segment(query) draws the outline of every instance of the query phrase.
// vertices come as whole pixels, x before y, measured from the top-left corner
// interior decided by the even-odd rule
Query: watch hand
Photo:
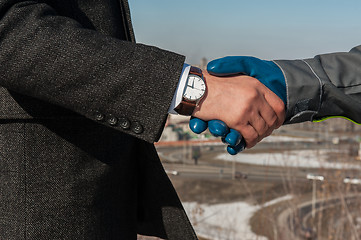
[[[191,82],[190,84],[191,79],[189,79],[187,83],[187,86],[193,88],[194,80],[191,85]]]
[[[197,88],[193,88],[196,90],[205,91],[204,89]]]

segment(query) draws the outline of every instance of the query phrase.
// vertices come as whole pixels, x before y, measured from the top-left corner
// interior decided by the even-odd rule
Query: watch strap
[[[191,102],[184,98],[182,98],[182,101],[174,110],[178,113],[182,115],[189,116],[191,116],[196,106],[196,102],[193,101]]]
[[[202,70],[199,68],[192,66],[191,65],[190,72],[188,73],[192,74],[197,75],[203,78]]]

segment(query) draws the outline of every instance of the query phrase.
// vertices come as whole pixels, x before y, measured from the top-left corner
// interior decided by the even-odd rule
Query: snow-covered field
[[[283,153],[263,153],[251,154],[243,153],[233,156],[226,153],[218,155],[217,159],[228,161],[235,161],[241,163],[269,166],[297,167],[312,168],[318,168],[341,169],[361,169],[361,165],[353,163],[331,162],[325,161],[329,156],[331,150],[300,150],[298,151],[287,151]],[[337,153],[338,149],[333,152]]]
[[[191,203],[183,203],[187,213],[198,235],[214,240],[266,240],[267,238],[262,236],[258,236],[252,232],[249,223],[249,221],[255,212],[261,208],[275,204],[281,201],[284,201],[292,199],[292,195],[288,195],[275,199],[262,205],[251,205],[245,202],[239,202],[224,204],[218,204],[214,205]]]
[[[263,139],[262,142],[296,142],[316,142],[316,139],[314,138],[306,138],[296,137],[280,136],[272,135]]]
[[[254,213],[263,207],[269,206],[281,201],[286,201],[292,199],[292,195],[287,195],[283,197],[275,199],[262,205],[254,205],[244,202],[239,202],[224,204],[217,204],[213,205],[193,203],[193,202],[183,203],[189,217],[198,235],[214,240],[266,240],[267,238],[262,236],[258,236],[252,232],[249,222]],[[331,155],[340,153],[341,149],[329,150],[319,149],[321,150],[309,150],[287,151],[280,153],[243,153],[233,156],[226,153],[217,155],[217,159],[228,161],[233,161],[241,163],[270,166],[292,167],[315,168],[342,169],[361,169],[361,165],[356,162],[348,163],[340,161],[329,162]],[[312,143],[315,139],[309,138],[298,139],[287,137],[276,137],[266,140],[272,142],[306,141]]]

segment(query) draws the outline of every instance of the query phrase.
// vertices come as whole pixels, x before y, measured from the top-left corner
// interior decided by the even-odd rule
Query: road
[[[158,152],[168,173],[183,177],[202,178],[234,178],[236,172],[247,175],[247,179],[251,181],[262,181],[283,182],[290,179],[293,181],[302,182],[307,182],[306,175],[310,173],[318,174],[318,169],[287,168],[283,167],[253,165],[247,164],[235,163],[218,160],[215,159],[217,155],[225,152],[225,147],[222,143],[221,145],[201,146],[201,152],[204,153],[196,166],[194,162],[189,156],[191,156],[191,146],[175,147],[164,147],[158,148]],[[327,143],[319,144],[311,144],[308,142],[288,142],[283,144],[273,143],[263,143],[256,148],[248,151],[249,153],[256,152],[283,151],[291,149],[296,150],[324,149],[327,147]],[[339,147],[347,149],[351,147],[344,144],[339,146]]]
[[[312,201],[308,201],[297,205],[295,209],[289,208],[283,211],[278,217],[278,226],[286,226],[286,228],[283,228],[282,236],[286,239],[303,240],[302,234],[303,234],[305,229],[314,229],[313,225],[310,225],[312,218]],[[348,207],[355,203],[359,203],[361,195],[359,194],[351,194],[351,195],[339,197],[330,197],[326,199],[319,199],[316,201],[315,208],[316,215],[322,211],[329,211],[334,208],[339,207],[346,202]],[[349,221],[353,222],[346,217],[342,218],[341,217],[335,222],[328,222],[329,225],[335,226],[346,223],[350,225]],[[351,238],[354,232],[348,232]],[[354,212],[351,214],[358,214],[358,212]],[[355,229],[355,233],[357,236],[357,232]],[[301,223],[301,227],[299,224],[296,223]],[[335,218],[331,219],[334,220]]]

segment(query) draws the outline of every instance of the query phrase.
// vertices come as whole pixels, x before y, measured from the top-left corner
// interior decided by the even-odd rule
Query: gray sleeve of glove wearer
[[[354,48],[349,53],[336,53],[319,55],[312,59],[296,60],[280,60],[275,62],[283,71],[286,80],[287,92],[287,108],[285,124],[289,124],[310,121],[319,120],[333,116],[341,116],[346,117],[356,122],[361,123],[361,45]]]

